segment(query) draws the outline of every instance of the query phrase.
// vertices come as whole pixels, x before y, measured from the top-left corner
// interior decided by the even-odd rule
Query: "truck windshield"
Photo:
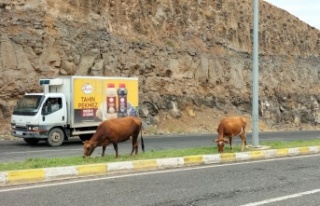
[[[42,95],[27,95],[18,101],[18,102],[13,112],[13,114],[34,115],[38,112],[41,104],[44,98],[44,96]]]

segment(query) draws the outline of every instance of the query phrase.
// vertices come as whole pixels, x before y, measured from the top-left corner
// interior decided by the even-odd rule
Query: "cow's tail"
[[[144,151],[144,144],[142,134],[142,127],[141,130],[141,146],[143,153]]]
[[[141,124],[141,131],[140,129],[141,137],[141,143],[142,151],[145,152],[144,142],[142,134],[142,130],[143,128]]]

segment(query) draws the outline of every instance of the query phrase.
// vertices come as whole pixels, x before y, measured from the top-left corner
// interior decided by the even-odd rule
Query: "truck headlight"
[[[29,131],[38,131],[39,129],[39,127],[38,126],[34,127],[30,126],[28,128]]]

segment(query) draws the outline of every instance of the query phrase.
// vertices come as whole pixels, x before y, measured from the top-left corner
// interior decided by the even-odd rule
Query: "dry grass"
[[[148,126],[145,130],[145,134],[153,135],[158,134],[206,134],[210,133],[215,134],[218,125],[221,119],[228,116],[235,116],[240,114],[234,113],[225,114],[222,112],[216,111],[212,109],[204,108],[199,108],[192,113],[191,115],[189,111],[182,111],[182,114],[180,118],[176,118],[172,117],[169,113],[163,113],[159,114],[159,122],[157,126]],[[308,130],[312,130],[319,129],[315,126],[307,125],[301,125],[297,126],[293,124],[284,124],[278,125],[271,127],[261,120],[259,120],[259,132],[274,131],[287,131]],[[250,115],[243,115],[247,120],[247,131],[250,132],[252,131],[252,123]]]

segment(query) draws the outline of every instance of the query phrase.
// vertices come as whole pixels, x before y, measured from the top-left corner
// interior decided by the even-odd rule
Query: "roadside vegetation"
[[[103,157],[91,157],[83,159],[82,156],[59,158],[34,158],[21,162],[0,163],[0,171],[5,171],[18,170],[29,169],[44,168],[66,166],[79,165],[88,164],[105,163],[112,162],[127,161],[147,159],[153,159],[175,157],[179,157],[195,155],[218,154],[216,145],[212,145],[207,147],[202,147],[181,149],[159,150],[150,151],[143,153],[140,152],[139,155],[132,157],[128,154],[120,154],[119,158],[116,159],[114,154]],[[320,145],[320,138],[315,140],[311,140],[305,141],[301,140],[295,141],[283,141],[265,142],[261,142],[260,145],[269,149],[293,148],[297,147],[312,146],[316,146]],[[223,151],[226,153],[230,153],[241,152],[241,145],[233,145],[233,151],[230,151],[228,143]],[[245,150],[248,151],[259,150],[259,148],[254,148],[250,147]],[[100,147],[95,149],[101,149]]]

